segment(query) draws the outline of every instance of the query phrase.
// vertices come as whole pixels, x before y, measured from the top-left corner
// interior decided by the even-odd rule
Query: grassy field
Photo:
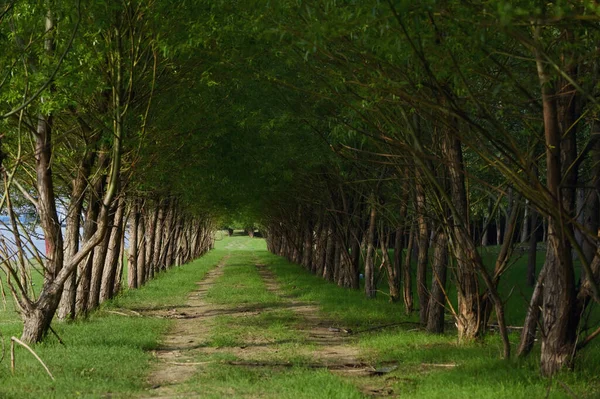
[[[5,355],[0,364],[0,398],[43,398],[52,397],[61,398],[84,397],[94,398],[103,396],[130,397],[144,388],[144,381],[152,356],[150,351],[157,346],[161,336],[169,326],[169,320],[137,316],[134,312],[142,309],[181,303],[189,291],[195,288],[195,281],[200,280],[208,270],[214,266],[224,254],[224,250],[215,250],[198,260],[180,268],[175,268],[151,281],[141,289],[129,291],[103,305],[86,320],[72,323],[54,323],[53,326],[66,345],[61,345],[54,336],[49,335],[45,342],[34,346],[35,350],[48,366],[57,381],[51,381],[39,363],[23,348],[16,347],[16,373],[11,375],[8,348],[10,336],[19,336],[22,324],[14,311],[9,310],[0,312],[0,330],[5,348]]]
[[[451,328],[445,335],[431,335],[422,331],[415,322],[416,316],[405,317],[403,305],[390,303],[383,294],[372,300],[366,300],[362,292],[347,291],[312,275],[303,269],[280,258],[268,255],[267,262],[271,270],[276,273],[286,292],[300,299],[318,302],[324,313],[338,321],[339,325],[356,330],[362,358],[375,364],[385,364],[391,362],[400,367],[380,380],[380,385],[387,386],[402,397],[429,398],[494,398],[581,397],[594,398],[600,396],[600,345],[594,343],[578,356],[576,372],[565,372],[549,380],[540,377],[538,369],[538,353],[534,352],[531,356],[523,360],[514,359],[507,361],[501,359],[502,347],[499,337],[491,334],[482,342],[466,346],[458,346],[455,329]],[[525,261],[521,260],[513,265],[502,286],[505,293],[526,286],[524,276]],[[517,324],[525,313],[526,302],[520,299],[509,302],[507,312],[511,321]],[[514,333],[509,337],[514,348],[518,343],[519,335]],[[375,326],[392,325],[385,328],[372,330]]]
[[[563,372],[551,380],[541,378],[538,371],[538,352],[523,360],[501,360],[501,341],[492,333],[482,342],[459,347],[450,318],[447,334],[431,335],[420,330],[414,315],[406,316],[402,305],[389,303],[385,294],[368,301],[361,291],[345,290],[312,275],[300,267],[267,252],[263,240],[235,236],[217,241],[217,248],[199,260],[161,275],[141,289],[125,293],[106,304],[86,320],[73,323],[55,323],[54,327],[65,342],[64,347],[52,336],[34,348],[57,378],[52,382],[37,362],[22,348],[17,348],[17,364],[15,376],[11,376],[8,352],[0,363],[0,398],[44,398],[153,396],[146,381],[149,370],[157,364],[152,352],[172,324],[170,319],[139,316],[135,313],[148,309],[182,306],[197,282],[220,261],[224,262],[223,273],[207,291],[205,301],[219,312],[206,321],[203,342],[194,354],[198,369],[193,377],[176,387],[176,392],[194,397],[353,398],[380,395],[414,398],[538,398],[600,397],[600,345],[593,343],[577,357],[576,372]],[[292,308],[293,303],[311,303],[328,326],[352,330],[344,345],[363,363],[374,367],[394,365],[396,369],[382,376],[342,374],[311,366],[320,350],[303,329],[304,317]],[[524,312],[525,301],[512,299],[524,282],[524,262],[518,261],[503,280],[503,295],[509,299],[507,312],[512,323],[518,323]],[[0,312],[0,332],[7,348],[9,336],[20,334],[20,320],[11,310]],[[269,290],[256,265],[261,265],[276,277],[279,292]],[[241,367],[234,362],[249,360],[269,364],[274,367]],[[510,338],[514,346],[518,341],[518,335],[514,332]]]

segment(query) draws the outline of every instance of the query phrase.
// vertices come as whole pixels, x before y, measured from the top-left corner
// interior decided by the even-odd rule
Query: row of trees
[[[575,354],[595,337],[597,326],[586,323],[592,307],[598,301],[600,153],[597,130],[597,52],[599,12],[593,1],[563,3],[434,1],[430,2],[329,0],[228,2],[199,0],[168,4],[144,1],[103,1],[69,7],[47,0],[8,3],[1,13],[2,70],[8,71],[0,83],[0,102],[3,112],[2,162],[6,192],[2,205],[9,216],[33,204],[48,246],[38,261],[45,278],[41,294],[32,301],[20,265],[32,256],[16,252],[5,258],[25,320],[24,339],[37,342],[47,330],[62,295],[61,318],[86,313],[102,291],[105,269],[110,287],[116,241],[128,225],[131,246],[129,282],[139,284],[155,272],[206,250],[212,220],[222,225],[232,219],[259,221],[266,229],[269,248],[344,286],[358,288],[361,245],[364,249],[365,294],[370,298],[377,292],[375,254],[381,249],[392,300],[403,300],[408,312],[418,309],[422,323],[432,332],[442,331],[445,306],[456,320],[460,341],[469,342],[482,336],[493,313],[500,326],[506,358],[510,353],[500,286],[520,234],[530,245],[530,279],[534,286],[519,353],[530,352],[538,326],[541,331],[541,369],[546,376],[573,365]],[[483,262],[477,246],[489,240],[495,225],[499,250],[492,265]],[[540,226],[544,226],[546,251],[543,269],[535,271]],[[415,251],[417,299],[412,298],[409,264]],[[457,302],[447,300],[449,284],[456,285]],[[386,259],[389,248],[394,248],[394,259]]]
[[[24,324],[22,339],[27,342],[40,342],[50,329],[53,318],[70,319],[85,316],[102,302],[116,295],[122,286],[139,287],[159,272],[197,257],[212,247],[213,214],[206,202],[192,200],[198,192],[182,176],[199,165],[180,151],[186,141],[191,145],[208,142],[207,136],[189,126],[201,129],[199,111],[180,123],[173,123],[173,108],[184,111],[191,105],[176,96],[191,96],[190,79],[203,71],[193,53],[201,44],[187,40],[198,4],[169,5],[146,1],[103,1],[97,2],[13,1],[3,5],[0,14],[1,71],[0,100],[2,134],[0,162],[4,185],[1,207],[10,220],[5,229],[12,231],[3,238],[2,264],[13,297]],[[41,228],[46,251],[39,251],[31,241],[37,226]],[[21,224],[23,212],[35,214],[34,227]],[[39,289],[32,287],[38,272],[44,280]],[[126,250],[128,262],[123,266]]]
[[[361,242],[364,249],[365,295],[376,295],[374,255],[381,248],[392,301],[402,298],[409,313],[415,306],[410,290],[409,255],[416,251],[416,282],[421,322],[432,332],[441,332],[445,305],[457,321],[459,340],[467,342],[482,336],[493,313],[504,342],[504,357],[509,357],[511,348],[506,328],[503,301],[498,289],[521,234],[530,244],[530,280],[535,285],[518,351],[521,356],[529,353],[540,328],[542,374],[551,375],[564,367],[573,367],[575,355],[597,335],[598,326],[589,324],[589,314],[597,299],[600,258],[598,244],[600,148],[597,131],[597,69],[598,10],[594,2],[560,4],[498,1],[490,3],[430,2],[280,2],[261,15],[274,28],[262,35],[263,45],[276,48],[269,56],[282,60],[262,69],[265,78],[288,103],[300,124],[298,135],[306,129],[329,145],[334,155],[303,167],[290,195],[270,200],[262,215],[270,249],[341,285],[356,288]],[[493,224],[501,228],[497,258],[485,265],[478,249]],[[546,238],[544,266],[535,273],[536,254],[543,224]],[[447,300],[448,283],[456,284],[457,303]],[[395,248],[394,259],[388,259],[387,248]],[[277,120],[287,120],[290,111],[282,113]],[[310,156],[300,149],[298,158]]]

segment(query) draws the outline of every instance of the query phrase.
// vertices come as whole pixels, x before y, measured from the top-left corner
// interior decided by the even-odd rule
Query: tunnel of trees
[[[270,250],[347,289],[363,289],[368,298],[378,295],[381,283],[389,288],[389,298],[410,313],[417,312],[422,325],[433,334],[443,332],[447,313],[453,317],[461,344],[483,338],[491,322],[497,325],[504,342],[503,357],[511,357],[505,314],[511,313],[500,288],[517,252],[528,258],[529,267],[522,279],[533,287],[517,355],[526,357],[540,338],[540,369],[545,376],[573,366],[578,354],[600,331],[600,324],[590,316],[600,300],[599,203],[600,186],[599,79],[600,8],[596,2],[463,1],[259,1],[93,1],[13,0],[0,7],[0,161],[4,189],[0,203],[5,229],[18,233],[0,241],[2,265],[24,323],[23,341],[43,341],[54,320],[81,318],[124,287],[137,288],[159,272],[197,257],[212,248],[215,229],[231,227],[260,230]],[[29,244],[34,224],[43,230],[45,252]],[[43,286],[36,294],[31,287],[32,273],[43,274]],[[482,257],[482,248],[495,245],[494,260]]]

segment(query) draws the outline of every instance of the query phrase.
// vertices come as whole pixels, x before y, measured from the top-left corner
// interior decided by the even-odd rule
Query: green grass
[[[323,369],[306,368],[307,363],[314,363],[312,352],[316,347],[299,328],[303,320],[289,306],[290,301],[268,291],[255,265],[263,263],[270,255],[264,251],[264,240],[233,237],[225,240],[223,245],[231,251],[231,256],[225,263],[223,274],[207,292],[206,299],[224,313],[206,321],[210,328],[209,338],[204,346],[216,349],[197,354],[196,361],[206,365],[192,378],[177,388],[179,394],[207,398],[240,397],[283,398],[362,398],[363,396],[354,384]],[[292,367],[269,366],[263,367],[234,366],[227,362],[249,359],[253,362],[263,362],[267,364],[286,364]],[[229,309],[243,312],[233,315],[227,314]]]
[[[259,307],[262,303],[265,307],[278,298],[275,295],[266,290],[262,279],[256,271],[254,267],[254,257],[253,252],[245,251],[237,251],[234,257],[228,260],[224,273],[219,283],[211,288],[208,292],[206,298],[207,301],[221,304],[243,306],[248,303],[252,303],[253,307]]]
[[[153,359],[151,353],[171,323],[166,319],[133,316],[134,311],[180,306],[206,272],[228,254],[222,275],[207,292],[206,300],[222,312],[206,322],[209,332],[195,360],[203,364],[194,377],[177,387],[178,394],[211,398],[231,397],[300,398],[362,398],[367,391],[380,390],[402,398],[567,398],[571,389],[578,398],[600,397],[600,346],[596,341],[578,355],[575,372],[563,372],[551,380],[541,378],[538,369],[539,349],[526,359],[501,360],[502,345],[498,337],[490,333],[482,342],[459,346],[453,327],[444,335],[430,335],[420,329],[415,315],[406,316],[402,305],[390,303],[384,294],[368,301],[362,292],[342,289],[311,274],[300,267],[267,252],[263,240],[244,237],[220,239],[216,249],[195,262],[160,275],[141,289],[126,292],[103,306],[86,320],[73,323],[55,323],[54,327],[67,344],[63,348],[52,335],[34,348],[58,379],[51,382],[40,365],[22,348],[17,348],[17,371],[12,377],[7,357],[0,364],[0,398],[77,397],[132,397],[146,391],[145,379]],[[302,318],[287,306],[292,300],[317,304],[324,320],[331,321],[332,326],[351,328],[355,333],[349,344],[359,349],[360,360],[375,366],[394,364],[399,368],[383,376],[360,377],[349,375],[341,376],[325,370],[305,367],[313,360],[315,346],[301,329]],[[500,291],[508,298],[507,311],[511,325],[519,323],[527,303],[516,295],[517,287],[524,287],[524,261],[519,259],[504,277]],[[16,314],[11,310],[0,313],[0,331],[6,345],[10,336],[20,334],[21,324]],[[255,267],[256,263],[265,265],[276,276],[284,296],[267,291],[263,280]],[[291,364],[291,367],[253,367],[233,366],[229,362],[248,358],[257,361]],[[518,341],[518,334],[509,336],[514,347]],[[491,259],[495,250],[491,247],[485,257]],[[114,311],[132,314],[128,317],[110,313]],[[239,312],[228,314],[228,308]]]
[[[333,375],[325,370],[315,370],[298,367],[289,369],[265,368],[249,368],[221,365],[209,367],[209,368],[188,387],[187,393],[197,392],[198,397],[214,399],[226,398],[257,398],[290,399],[338,398],[342,399],[365,398],[353,384]]]
[[[502,346],[498,336],[490,334],[481,342],[465,346],[458,344],[455,330],[451,328],[444,336],[427,334],[415,324],[416,316],[405,316],[403,305],[389,303],[385,294],[368,301],[362,292],[342,289],[311,274],[298,265],[291,264],[284,259],[270,254],[264,254],[264,262],[277,276],[285,292],[301,300],[308,300],[318,303],[325,317],[333,319],[342,326],[349,327],[356,331],[363,358],[375,365],[391,363],[397,364],[400,368],[384,377],[373,378],[382,386],[389,386],[399,397],[432,398],[504,398],[559,397],[570,397],[569,390],[574,391],[578,397],[596,398],[600,396],[600,379],[597,374],[600,364],[600,345],[594,343],[579,355],[575,372],[564,371],[551,381],[543,378],[539,374],[538,352],[523,360],[501,360]],[[522,258],[516,261],[504,278],[501,292],[507,297],[509,292],[525,286],[525,274],[526,260]],[[527,302],[515,296],[514,300],[509,300],[506,311],[510,321],[518,325],[524,316]],[[514,349],[518,343],[519,336],[515,332],[509,336]],[[397,325],[370,331],[373,326],[384,326],[390,324]]]
[[[16,347],[16,373],[11,376],[9,359],[5,358],[0,364],[0,398],[40,398],[55,397],[60,398],[83,397],[97,398],[102,396],[129,397],[142,389],[152,356],[150,351],[156,347],[162,335],[169,326],[170,320],[149,317],[123,316],[110,312],[116,309],[123,310],[131,309],[136,310],[175,305],[183,303],[188,292],[195,288],[195,282],[201,279],[205,273],[213,267],[226,252],[222,250],[214,250],[200,259],[182,267],[172,269],[146,284],[143,288],[126,292],[105,304],[86,320],[70,323],[54,323],[53,327],[65,342],[66,346],[60,345],[54,336],[48,336],[44,342],[33,347],[44,361],[57,379],[53,383],[40,365],[24,348]],[[17,315],[13,311],[1,312],[0,332],[7,348],[10,336],[19,336],[22,327]]]

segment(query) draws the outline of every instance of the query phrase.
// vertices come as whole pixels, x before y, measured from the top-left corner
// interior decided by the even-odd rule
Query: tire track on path
[[[152,311],[143,313],[145,316],[162,317],[174,319],[173,325],[169,331],[163,338],[161,344],[154,352],[157,359],[148,378],[148,384],[152,387],[145,397],[163,398],[186,397],[177,391],[177,387],[189,379],[197,372],[197,368],[200,364],[193,361],[197,352],[201,351],[210,332],[210,328],[207,319],[217,316],[222,309],[217,305],[207,302],[205,298],[208,291],[223,274],[223,268],[232,254],[228,254],[220,260],[217,266],[207,273],[203,279],[195,284],[199,287],[190,294],[184,306]]]
[[[367,375],[372,371],[372,367],[363,363],[359,359],[359,350],[354,346],[350,345],[351,340],[343,329],[331,327],[335,324],[322,317],[317,305],[293,299],[285,295],[278,282],[275,275],[264,265],[257,262],[255,266],[267,289],[289,304],[288,309],[292,309],[300,321],[295,329],[305,335],[307,344],[316,348],[311,353],[315,363],[338,373],[351,373],[356,375],[363,374]]]

